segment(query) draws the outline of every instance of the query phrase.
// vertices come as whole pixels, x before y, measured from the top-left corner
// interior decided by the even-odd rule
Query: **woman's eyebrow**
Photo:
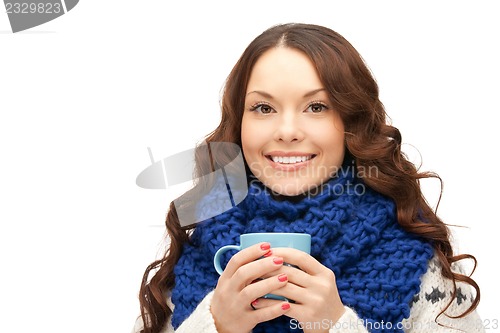
[[[258,90],[257,90],[247,93],[246,96],[247,96],[253,93],[255,93],[263,96],[269,99],[274,99],[272,95],[266,92]],[[317,88],[319,89],[315,89],[307,93],[303,96],[305,98],[310,97],[322,91],[326,91],[326,89],[324,88]]]
[[[313,95],[317,94],[317,93],[322,91],[326,91],[326,89],[324,88],[318,88],[320,89],[316,89],[311,91],[307,93],[303,96],[304,98],[313,96]]]
[[[261,95],[264,97],[271,99],[273,99],[273,96],[263,91],[261,91],[255,90],[257,91],[252,91],[246,94],[246,96],[247,96],[253,93]]]

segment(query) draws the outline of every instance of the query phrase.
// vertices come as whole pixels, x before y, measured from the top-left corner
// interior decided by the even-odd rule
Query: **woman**
[[[146,269],[140,291],[141,315],[136,330],[143,332],[297,332],[449,332],[459,329],[469,332],[484,332],[475,309],[480,299],[479,286],[454,263],[471,255],[453,255],[448,229],[427,204],[419,187],[419,179],[438,176],[419,172],[401,151],[401,135],[395,127],[388,125],[375,80],[357,52],[342,36],[325,27],[302,24],[286,24],[270,28],[250,43],[228,77],[222,101],[222,119],[217,129],[205,139],[209,143],[228,142],[237,144],[243,151],[248,179],[248,196],[234,208],[194,225],[183,227],[176,211],[192,209],[207,217],[216,204],[217,193],[209,190],[201,200],[182,200],[189,208],[170,205],[166,225],[171,239],[170,248],[162,259],[154,262]],[[237,242],[240,234],[251,232],[303,232],[312,235],[311,255],[288,249],[273,249],[266,243],[255,245],[226,258],[227,266],[220,278],[212,267],[212,257],[219,247]],[[206,175],[213,167],[201,155],[197,157],[197,175]],[[270,292],[295,301],[289,302],[260,298]],[[298,265],[300,270],[282,263]]]

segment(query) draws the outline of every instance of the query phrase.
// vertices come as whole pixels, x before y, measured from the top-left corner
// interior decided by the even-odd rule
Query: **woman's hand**
[[[254,310],[251,305],[255,300],[272,291],[279,290],[287,285],[287,280],[284,276],[273,273],[283,267],[283,258],[275,255],[269,243],[260,243],[240,251],[232,257],[220,278],[214,292],[211,304],[211,311],[218,333],[248,333],[259,323],[273,319],[282,315],[289,311],[289,304],[285,302],[275,302],[261,309]],[[266,275],[273,275],[266,279],[254,281]]]
[[[297,327],[301,322],[301,326],[306,333],[315,332],[328,332],[330,327],[335,324],[345,311],[337,289],[334,273],[328,268],[324,266],[307,253],[291,248],[274,248],[273,254],[284,258],[284,262],[295,265],[300,267],[300,270],[293,267],[284,266],[276,270],[265,276],[268,280],[285,273],[288,278],[288,283],[281,288],[271,291],[272,294],[283,296],[296,302],[291,304],[290,310],[285,314],[289,317],[297,320]],[[276,300],[260,298],[253,306],[259,310],[275,306]]]

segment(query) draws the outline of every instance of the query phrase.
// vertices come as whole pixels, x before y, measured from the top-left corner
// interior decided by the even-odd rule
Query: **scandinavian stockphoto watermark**
[[[8,16],[13,33],[20,32],[51,21],[65,14],[74,8],[78,4],[79,0],[40,0],[36,1],[30,0],[4,0],[5,9]]]
[[[136,178],[136,184],[140,187],[147,189],[167,189],[177,185],[190,183],[191,188],[182,195],[173,201],[181,226],[188,226],[205,220],[228,211],[243,201],[248,194],[248,189],[253,181],[257,182],[264,178],[271,178],[275,180],[286,179],[274,184],[266,184],[267,190],[272,194],[290,193],[288,187],[294,187],[296,193],[298,183],[300,192],[309,197],[324,194],[338,196],[346,194],[360,196],[365,194],[366,189],[363,183],[351,181],[355,179],[374,175],[379,169],[355,167],[354,163],[348,166],[325,168],[319,166],[311,168],[299,168],[292,172],[264,165],[259,168],[252,168],[255,178],[251,177],[250,185],[247,176],[247,170],[241,149],[237,144],[225,142],[205,142],[198,147],[177,153],[157,161],[153,157],[152,150],[148,148],[151,165],[144,169]],[[329,186],[313,186],[319,179],[325,180],[339,175],[350,180]],[[200,203],[197,208],[196,203]]]
[[[274,194],[289,193],[291,189],[296,192],[304,193],[306,197],[312,197],[323,194],[338,196],[343,195],[355,195],[360,196],[365,194],[366,190],[366,184],[354,181],[355,179],[370,178],[377,178],[379,169],[375,166],[356,166],[353,159],[350,164],[344,164],[340,166],[331,166],[319,165],[313,168],[300,168],[291,172],[286,169],[277,169],[268,165],[264,167],[258,162],[248,165],[257,179],[267,179],[272,178],[275,182],[271,184],[266,184],[269,190]],[[311,187],[310,185],[320,180],[324,181],[339,176],[347,180],[342,183],[331,184],[331,186],[315,186]],[[286,182],[292,178],[303,180],[299,186],[293,182]]]

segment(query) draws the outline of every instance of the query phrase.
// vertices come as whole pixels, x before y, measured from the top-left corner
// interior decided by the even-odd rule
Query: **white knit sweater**
[[[483,324],[476,311],[463,318],[455,319],[442,315],[435,321],[436,317],[449,302],[453,288],[452,282],[441,275],[439,262],[435,256],[429,263],[428,271],[422,276],[420,292],[414,298],[409,317],[401,322],[405,333],[459,333],[463,332],[470,333],[481,333],[485,332]],[[192,313],[175,332],[180,333],[217,333],[213,318],[210,311],[211,300],[213,295],[213,290],[203,300]],[[368,333],[370,327],[365,327],[364,323],[351,308],[345,307],[346,311],[337,323],[331,323],[327,321],[315,323],[304,323],[300,324],[291,318],[290,327],[312,328],[314,324],[316,328],[329,329],[329,333]],[[452,304],[445,313],[451,316],[455,316],[464,312],[470,305],[474,296],[472,289],[469,285],[457,282],[457,294]],[[139,317],[132,333],[139,333],[143,326]],[[170,321],[162,331],[162,333],[174,333]],[[462,267],[454,263],[452,270],[463,273]],[[381,327],[389,324],[383,322],[372,324],[375,329],[377,324]],[[168,306],[172,306],[171,301]]]

